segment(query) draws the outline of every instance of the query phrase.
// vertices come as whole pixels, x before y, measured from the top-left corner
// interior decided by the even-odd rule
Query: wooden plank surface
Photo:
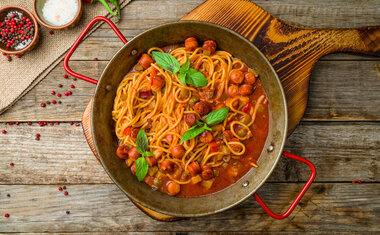
[[[40,232],[92,232],[106,231],[110,232],[119,231],[138,231],[142,232],[165,231],[176,231],[180,232],[195,231],[201,232],[224,231],[257,231],[276,232],[280,231],[295,232],[312,232],[329,233],[333,227],[334,231],[369,232],[379,231],[379,220],[380,200],[378,196],[380,192],[380,184],[324,183],[315,183],[289,218],[280,221],[274,220],[264,213],[258,204],[251,198],[232,209],[211,216],[187,219],[181,221],[168,223],[155,221],[145,215],[133,205],[115,185],[111,184],[81,185],[73,185],[67,186],[68,196],[63,195],[57,188],[62,185],[0,185],[0,212],[5,213],[10,213],[10,218],[0,218],[0,231],[10,233],[27,231]],[[275,212],[284,211],[303,184],[294,183],[267,183],[258,191],[262,197]],[[65,214],[68,209],[71,214]],[[10,197],[5,196],[10,193]]]
[[[69,184],[90,183],[112,183],[93,155],[86,142],[82,133],[82,128],[66,123],[55,126],[47,126],[41,127],[35,123],[31,126],[23,123],[18,126],[4,126],[0,127],[7,130],[7,135],[0,134],[0,145],[2,149],[0,156],[1,161],[0,170],[0,184],[44,184],[65,183]],[[360,180],[367,182],[380,182],[379,168],[380,126],[373,122],[355,123],[317,123],[303,122],[287,141],[285,150],[307,158],[315,164],[318,173],[316,178],[316,182],[328,182]],[[305,181],[310,173],[307,167],[292,160],[283,158],[270,178],[269,182],[294,182]],[[40,141],[35,140],[35,133],[41,134]],[[13,167],[9,165],[10,161],[14,163]]]
[[[303,120],[308,121],[312,120],[329,121],[335,120],[342,121],[380,121],[380,61],[322,61],[317,63],[311,78],[310,87],[309,100],[305,115]],[[95,89],[95,85],[80,80],[74,81],[73,78],[63,79],[64,69],[60,63],[51,73],[9,110],[0,116],[0,121],[80,121],[83,112]],[[106,61],[74,61],[70,63],[73,70],[87,75],[94,78],[98,78],[106,65]],[[45,109],[39,106],[41,102],[52,101],[53,99],[62,101],[62,104],[48,105]],[[73,96],[65,97],[62,93],[70,90],[73,92]],[[53,90],[62,94],[61,98],[50,94]],[[71,83],[75,85],[75,89],[70,88]],[[63,88],[59,88],[59,84],[63,84]]]
[[[216,215],[168,223],[154,221],[137,209],[112,182],[92,154],[85,141],[81,127],[72,126],[67,122],[80,121],[82,113],[96,87],[87,83],[63,78],[64,71],[61,64],[57,67],[11,109],[0,117],[0,122],[17,121],[61,121],[60,125],[40,127],[35,123],[29,127],[25,122],[17,126],[6,126],[2,122],[0,128],[9,131],[6,135],[0,134],[0,233],[45,234],[160,234],[247,234],[289,234],[295,232],[313,234],[374,234],[380,232],[380,183],[379,179],[380,115],[380,58],[338,54],[324,57],[315,67],[312,73],[309,101],[303,121],[287,141],[285,150],[305,157],[313,162],[317,169],[316,181],[291,216],[283,221],[274,220],[264,213],[255,201],[251,199],[230,210]],[[380,0],[313,0],[309,1],[287,0],[257,0],[253,1],[275,16],[292,24],[318,28],[335,27],[357,27],[380,24]],[[118,26],[128,39],[149,28],[163,23],[176,21],[204,0],[135,0],[124,9]],[[284,158],[279,163],[269,180],[260,190],[260,194],[272,209],[278,213],[285,210],[302,186],[309,173],[307,168],[301,164]],[[103,26],[82,43],[72,58],[71,66],[77,71],[97,78],[109,60],[122,44],[107,26]],[[49,93],[53,90],[62,93],[69,90],[73,91],[73,96],[57,98]],[[53,99],[61,100],[62,104],[50,105],[43,110],[39,104]],[[67,185],[69,196],[65,196],[56,188]],[[35,133],[41,133],[41,140],[35,140]],[[355,180],[363,180],[362,184],[351,184]],[[10,218],[3,218],[4,213],[10,213]],[[70,84],[75,84],[75,89],[69,88]],[[93,61],[96,56],[100,61]]]

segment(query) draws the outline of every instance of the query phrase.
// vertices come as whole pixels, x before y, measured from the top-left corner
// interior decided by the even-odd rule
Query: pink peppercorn
[[[12,162],[11,161],[10,166],[14,166],[14,163]]]
[[[66,74],[63,75],[64,78],[68,78],[68,75]]]
[[[68,96],[68,92],[64,92],[64,95],[67,96]]]
[[[4,56],[6,56],[6,53],[4,52],[1,54]]]
[[[55,32],[51,30],[49,33],[51,34],[49,35],[53,35],[54,33]]]
[[[77,126],[77,127],[81,125],[78,123],[76,123],[75,126]]]
[[[55,124],[52,122],[49,123],[51,126]]]
[[[68,192],[66,191],[64,191],[64,195],[68,195]]]
[[[4,217],[8,218],[10,216],[7,212],[4,216]]]
[[[51,94],[54,95],[56,94],[55,91],[51,91]]]
[[[6,130],[2,130],[2,134],[6,134],[8,132]]]
[[[43,122],[43,125],[47,125],[47,122]]]
[[[21,55],[17,55],[17,58],[21,58],[22,56]]]
[[[55,122],[56,125],[59,125],[61,123],[59,122]]]
[[[61,94],[59,93],[57,93],[57,97],[61,97]]]
[[[13,125],[13,122],[8,122],[8,125]]]
[[[361,184],[363,182],[360,180],[358,180],[358,183]]]
[[[94,61],[98,61],[98,58],[94,58]]]
[[[75,123],[71,121],[70,124],[71,125],[73,125]]]
[[[56,104],[56,100],[52,100],[52,104]]]
[[[70,91],[66,92],[69,94],[67,95],[72,95],[72,92]]]
[[[15,122],[15,125],[19,125],[19,122]]]
[[[38,132],[35,136],[38,138],[41,136]]]
[[[46,104],[45,103],[41,103],[40,106],[44,108],[45,106],[46,108]]]
[[[72,83],[70,86],[71,88],[75,88],[75,87]]]
[[[29,122],[26,124],[31,125],[32,125],[32,122]]]
[[[61,191],[62,191],[62,187],[59,187],[58,190]]]

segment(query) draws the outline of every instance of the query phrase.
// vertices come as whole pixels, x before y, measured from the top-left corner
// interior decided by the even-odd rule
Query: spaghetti
[[[249,170],[252,166],[257,167],[257,160],[265,141],[268,129],[268,109],[266,97],[257,74],[253,69],[249,69],[241,60],[235,58],[229,53],[225,51],[215,50],[216,45],[204,43],[202,47],[194,46],[194,38],[185,40],[185,47],[181,46],[162,48],[154,47],[141,57],[138,64],[124,77],[117,90],[112,115],[115,122],[115,132],[119,141],[118,157],[126,160],[127,165],[131,167],[132,173],[136,171],[136,159],[141,156],[136,150],[136,141],[138,130],[144,130],[148,139],[149,149],[154,156],[146,156],[149,164],[149,169],[144,181],[155,189],[174,195],[187,196],[194,196],[214,192],[226,187],[235,181]],[[190,67],[202,73],[207,80],[207,86],[197,87],[181,82],[178,73],[172,73],[159,66],[152,58],[152,51],[166,52],[173,56],[182,67],[189,59]],[[211,130],[204,130],[200,135],[180,143],[183,134],[198,122],[202,122],[210,111],[220,109],[228,106],[228,113],[223,121],[215,125],[210,126]],[[250,156],[248,144],[257,139],[261,138],[255,157]],[[255,134],[254,129],[260,127],[256,125],[256,118],[259,114],[263,130]],[[231,176],[231,180],[225,183],[221,173]],[[242,169],[233,169],[240,165]]]

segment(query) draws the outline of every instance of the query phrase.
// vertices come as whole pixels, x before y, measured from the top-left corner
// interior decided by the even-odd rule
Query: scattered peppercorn
[[[68,95],[72,95],[72,92],[70,91],[68,91]]]
[[[61,84],[59,84],[58,87],[61,88],[64,86]]]
[[[74,77],[73,80],[76,81],[77,81],[77,78]]]
[[[52,104],[56,104],[56,100],[52,100]]]
[[[358,184],[361,184],[363,182],[360,180],[358,180]]]
[[[72,83],[70,86],[71,88],[75,88],[75,87]]]
[[[61,123],[59,122],[55,122],[56,125],[59,125]]]
[[[57,93],[57,97],[61,97],[61,94],[59,93]]]
[[[78,123],[76,123],[75,126],[77,126],[77,127],[81,125]]]
[[[6,130],[2,130],[2,134],[6,134],[8,132]]]
[[[1,54],[4,56],[6,56],[6,53],[4,52]]]
[[[47,101],[46,104],[49,105],[52,103],[49,101]]]
[[[7,212],[4,216],[4,217],[8,218],[10,216]]]
[[[8,61],[11,61],[12,60],[11,56],[6,56]]]
[[[19,122],[15,122],[15,125],[19,125]]]
[[[47,125],[47,122],[43,122],[43,125]]]
[[[66,186],[63,186],[63,189],[66,189]]]
[[[45,103],[41,103],[40,106],[44,108],[45,106],[46,108],[46,104]]]
[[[8,122],[8,125],[13,125],[13,122]]]
[[[22,56],[21,55],[17,55],[17,58],[21,58]]]
[[[32,125],[32,122],[29,122],[26,124],[31,125]]]
[[[11,161],[10,166],[14,166],[14,163],[12,162]]]
[[[55,32],[51,30],[49,33],[51,34],[49,35],[53,35],[54,33]]]
[[[7,197],[10,197],[12,195],[8,194],[7,193]]]
[[[70,124],[71,125],[73,125],[75,123],[71,121]]]
[[[64,195],[67,195],[70,194],[66,191],[64,191]]]
[[[68,75],[66,74],[63,75],[64,78],[68,78]]]
[[[56,94],[55,91],[51,91],[51,94],[54,95]]]
[[[94,61],[98,61],[98,58],[94,58]]]
[[[59,187],[58,190],[61,191],[62,191],[62,187]]]
[[[48,123],[52,126],[55,124],[52,122]]]
[[[64,92],[64,95],[67,96],[68,96],[68,92]]]
[[[62,104],[62,102],[60,101],[58,101],[58,104]]]
[[[69,212],[67,209],[66,214],[70,214],[70,210]]]

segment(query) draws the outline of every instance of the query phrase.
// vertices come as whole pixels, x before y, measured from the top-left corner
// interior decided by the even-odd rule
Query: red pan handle
[[[315,167],[311,162],[306,159],[287,152],[283,152],[283,155],[289,158],[302,162],[306,164],[310,167],[311,171],[311,174],[305,185],[303,187],[300,192],[290,206],[286,211],[285,213],[281,214],[276,214],[270,210],[257,193],[254,194],[254,197],[260,205],[264,210],[267,213],[273,218],[281,220],[287,217],[291,214],[295,207],[302,198],[312,183],[316,175],[316,171]]]
[[[88,77],[77,73],[71,70],[68,64],[69,60],[71,56],[85,36],[95,23],[99,21],[103,21],[107,23],[114,31],[120,39],[124,44],[128,42],[113,22],[107,18],[103,16],[97,16],[91,20],[80,34],[79,36],[67,53],[64,58],[63,65],[66,72],[72,76],[83,80],[94,84],[97,84],[98,81],[94,79]]]

